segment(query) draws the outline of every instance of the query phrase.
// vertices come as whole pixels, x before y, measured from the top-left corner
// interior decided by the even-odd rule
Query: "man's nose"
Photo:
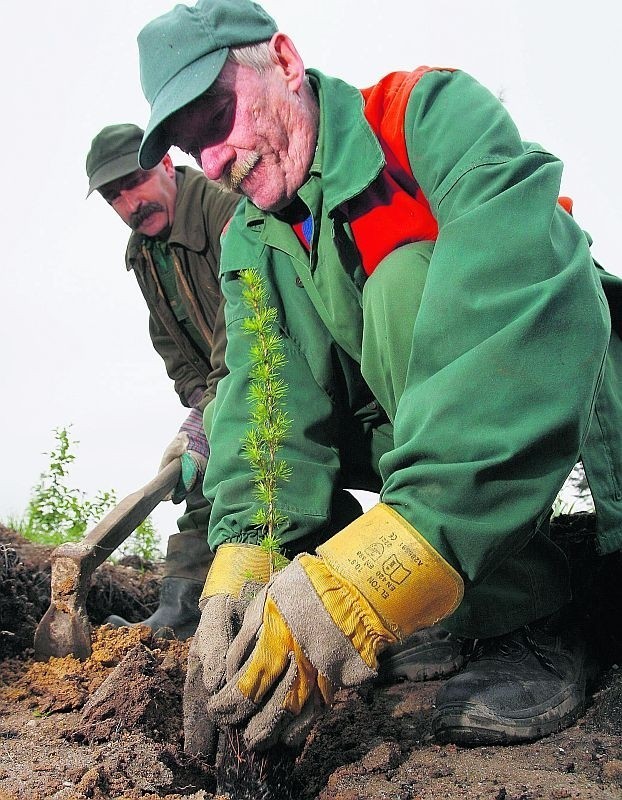
[[[121,202],[126,211],[130,213],[135,213],[140,206],[141,202],[140,198],[131,190],[124,190],[122,189],[119,194]]]
[[[200,152],[200,165],[207,178],[215,181],[221,178],[227,165],[236,158],[235,150],[228,145],[223,143],[202,148]]]

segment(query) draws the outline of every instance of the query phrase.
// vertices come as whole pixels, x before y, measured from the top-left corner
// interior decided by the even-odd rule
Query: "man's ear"
[[[162,159],[161,163],[164,165],[167,174],[170,177],[175,175],[175,168],[171,157],[168,152]]]
[[[291,91],[298,91],[303,82],[305,76],[304,63],[290,37],[283,33],[277,32],[273,36],[269,44],[272,57],[276,64],[281,70],[287,84]]]

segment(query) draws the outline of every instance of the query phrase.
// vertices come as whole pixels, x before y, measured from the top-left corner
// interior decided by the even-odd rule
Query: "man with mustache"
[[[221,271],[227,327],[227,374],[219,387],[212,430],[214,448],[203,485],[210,505],[209,542],[217,550],[202,597],[203,615],[191,648],[185,696],[186,740],[194,751],[212,752],[215,733],[207,722],[242,726],[249,747],[299,743],[337,686],[355,686],[376,675],[382,655],[415,632],[440,623],[451,635],[476,640],[468,662],[438,690],[432,730],[442,742],[497,744],[535,739],[571,724],[584,710],[591,663],[571,608],[569,560],[548,534],[552,503],[579,456],[584,464],[596,507],[600,553],[615,552],[622,546],[622,346],[619,338],[621,281],[594,265],[588,238],[558,201],[562,164],[541,146],[522,141],[502,102],[461,70],[425,67],[389,74],[364,91],[305,66],[293,42],[260,6],[248,0],[200,0],[192,7],[180,5],[148,24],[138,36],[143,90],[152,110],[138,160],[147,169],[174,143],[195,157],[208,178],[236,187],[248,198],[236,211],[223,248]],[[260,539],[249,465],[235,447],[248,425],[249,348],[241,271],[250,266],[260,273],[283,340],[285,408],[292,424],[280,454],[292,475],[280,488],[279,510],[288,520],[279,531],[286,555],[296,557],[250,600],[244,593],[245,567]],[[344,486],[378,490],[381,502],[334,532],[336,519],[346,519]],[[243,624],[237,632],[236,619],[246,602]]]
[[[144,130],[133,124],[117,124],[104,127],[94,138],[85,163],[89,182],[89,195],[96,190],[132,230],[126,253],[126,268],[134,273],[149,309],[149,331],[154,348],[162,358],[182,404],[190,409],[189,414],[164,454],[160,469],[179,455],[183,470],[171,498],[175,504],[185,500],[185,512],[178,520],[178,532],[169,537],[159,605],[155,612],[142,622],[159,635],[185,639],[194,633],[199,617],[198,598],[213,555],[205,539],[206,503],[200,486],[210,448],[203,428],[203,411],[214,397],[216,385],[222,370],[225,335],[221,315],[221,296],[218,277],[221,235],[240,197],[221,189],[197,171],[184,166],[175,167],[168,153],[149,170],[140,169],[137,158]],[[120,626],[130,624],[120,617],[114,615],[105,621]]]

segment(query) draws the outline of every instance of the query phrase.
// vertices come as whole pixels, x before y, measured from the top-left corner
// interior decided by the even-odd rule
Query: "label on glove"
[[[333,570],[356,587],[393,632],[402,637],[435,623],[452,613],[463,599],[463,579],[428,542],[403,518],[386,504],[378,504],[319,547],[317,552]]]

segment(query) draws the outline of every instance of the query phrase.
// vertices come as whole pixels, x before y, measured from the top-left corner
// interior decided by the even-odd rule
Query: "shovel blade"
[[[75,611],[71,613],[64,609],[55,608],[51,604],[40,622],[35,633],[34,644],[35,659],[39,661],[46,661],[51,657],[60,658],[71,655],[80,660],[86,660],[91,654],[91,626],[85,614]]]
[[[91,628],[86,611],[86,599],[93,571],[116,549],[147,516],[176,484],[181,468],[180,459],[175,459],[162,470],[145,486],[125,498],[106,515],[80,542],[62,544],[52,553],[51,598],[50,606],[39,623],[34,638],[35,659],[43,661],[51,657],[62,657],[70,655],[82,660],[91,656]]]

